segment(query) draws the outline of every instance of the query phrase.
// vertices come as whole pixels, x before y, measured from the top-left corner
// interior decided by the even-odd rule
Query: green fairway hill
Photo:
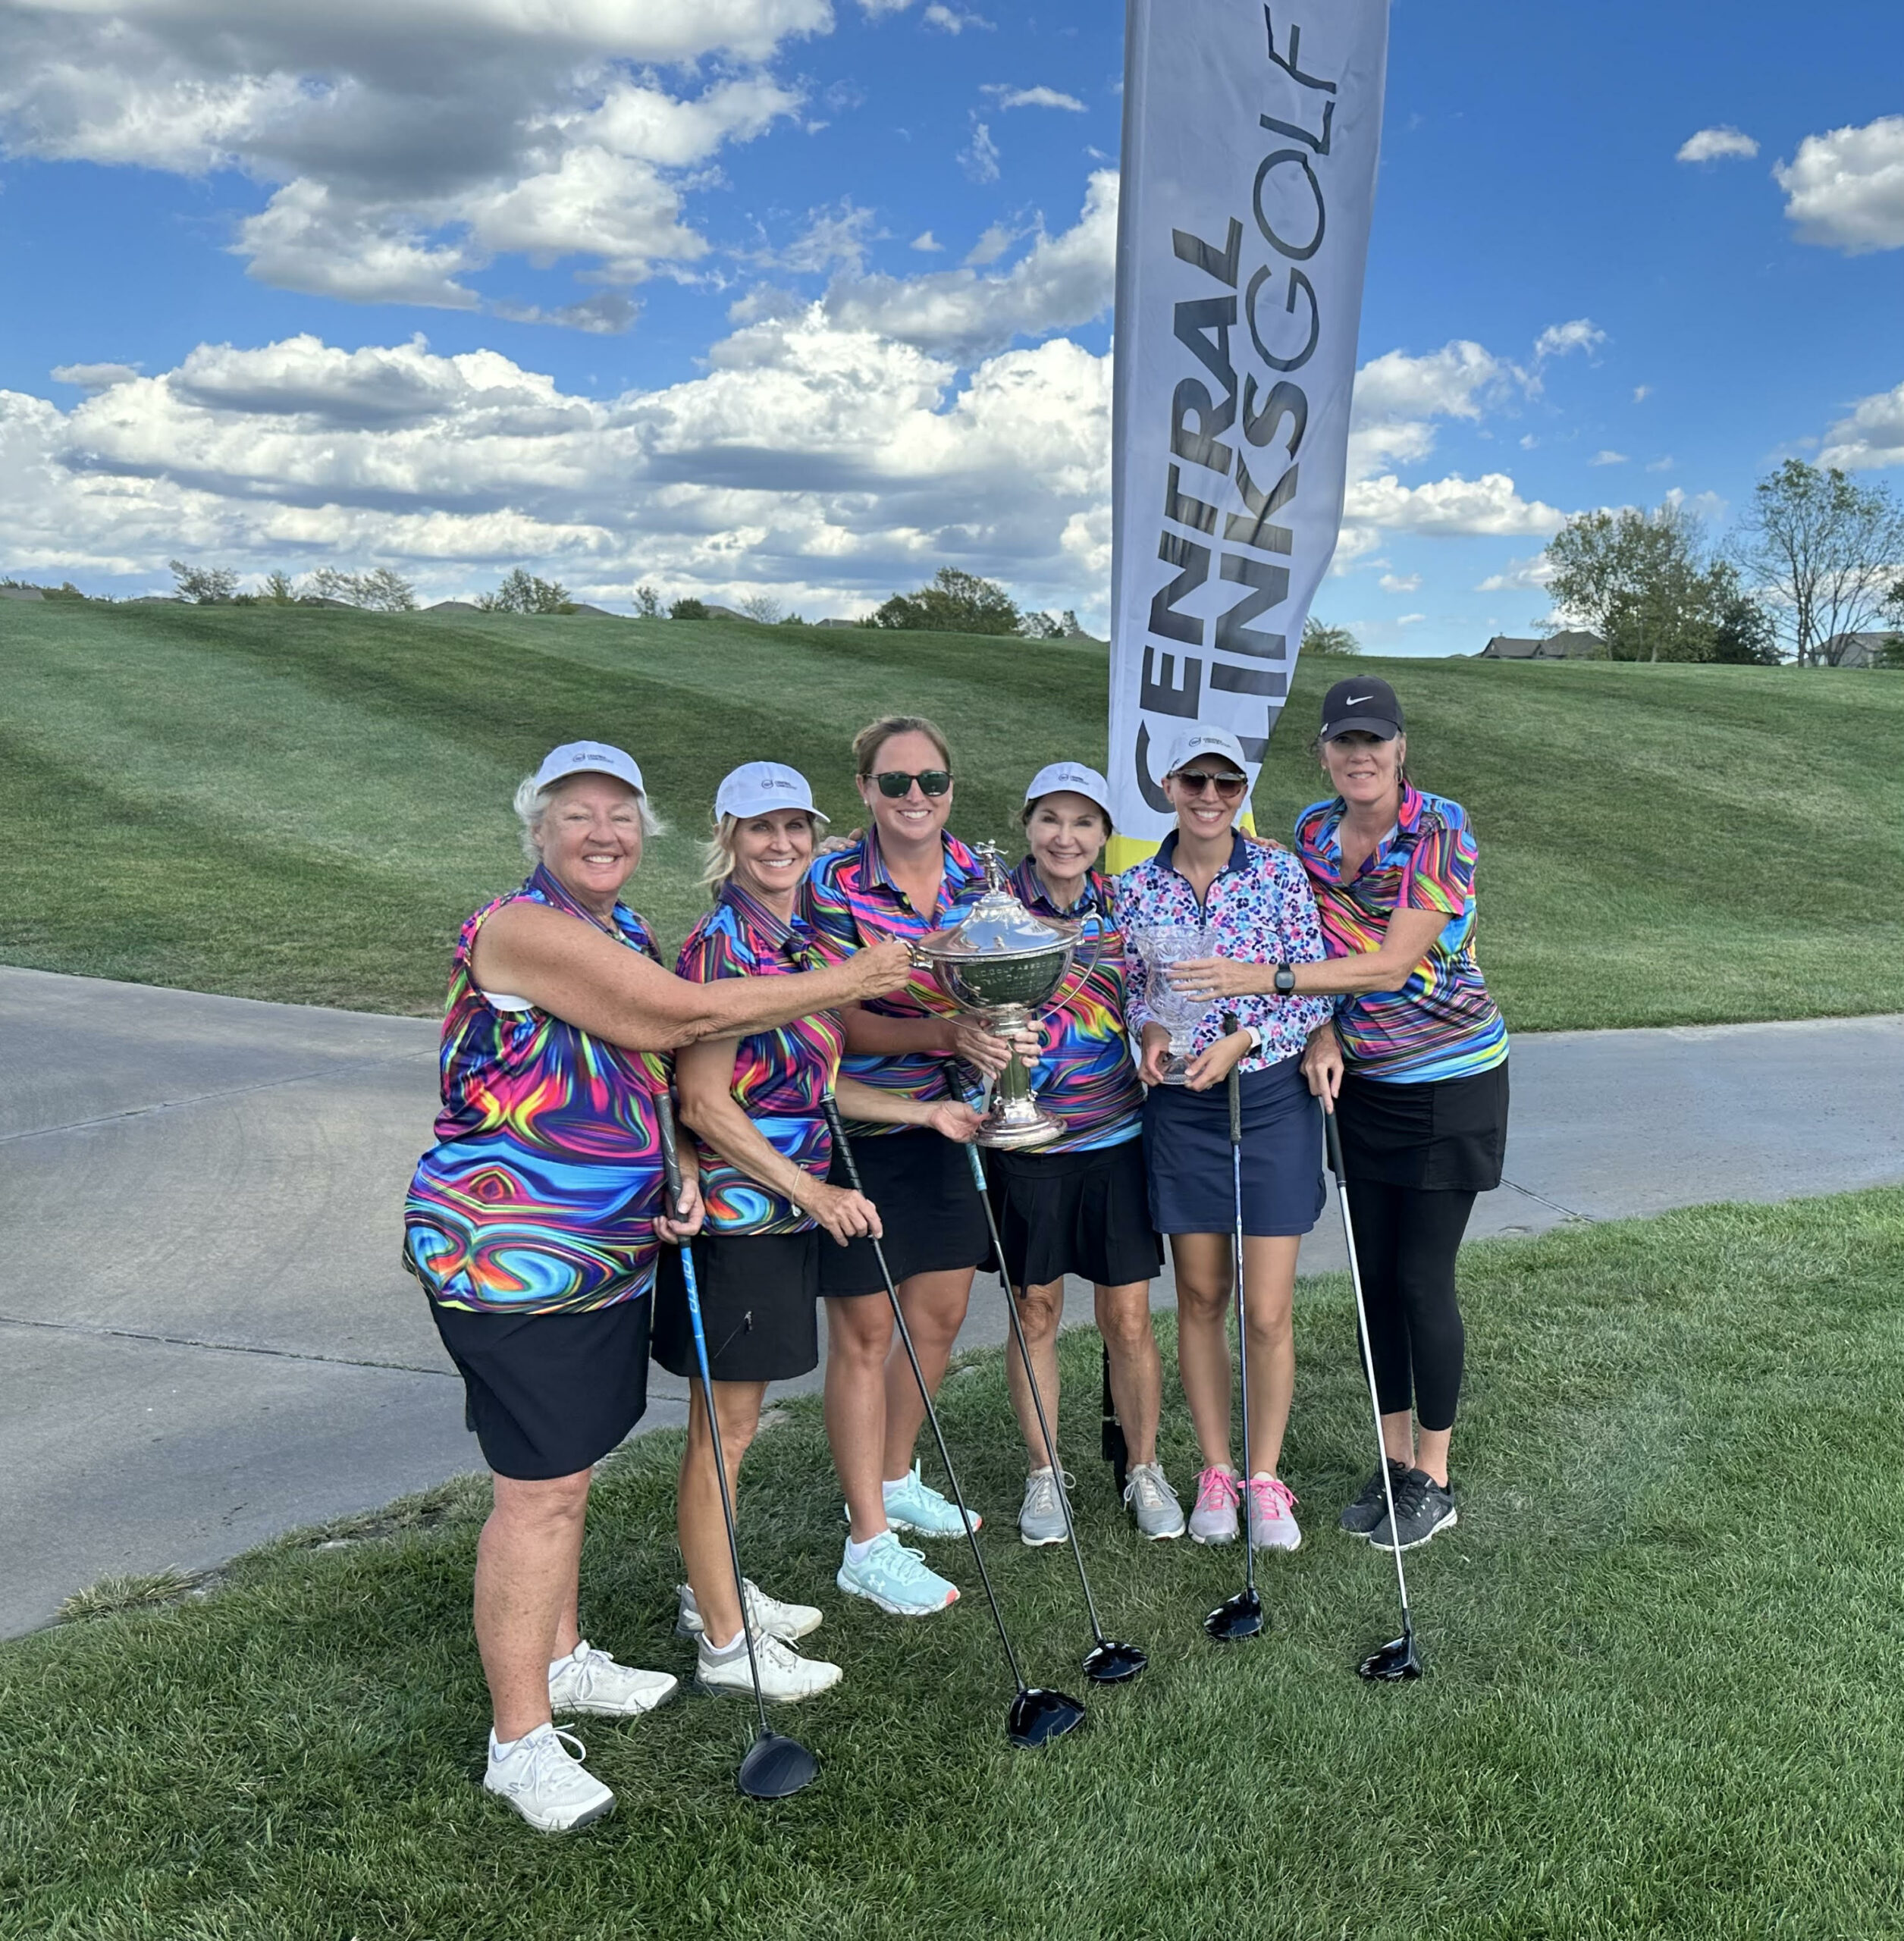
[[[1472,1359],[1460,1435],[1460,1522],[1408,1560],[1428,1676],[1410,1686],[1365,1686],[1353,1667],[1396,1621],[1389,1559],[1330,1527],[1369,1467],[1369,1424],[1345,1280],[1306,1282],[1297,1304],[1299,1384],[1282,1469],[1302,1499],[1303,1547],[1260,1561],[1267,1630],[1247,1645],[1212,1645],[1200,1619],[1241,1582],[1237,1551],[1142,1542],[1125,1521],[1097,1453],[1096,1336],[1066,1335],[1065,1445],[1105,1625],[1153,1654],[1135,1684],[1101,1692],[1078,1678],[1089,1632],[1067,1553],[1024,1548],[1011,1525],[1024,1468],[995,1351],[948,1378],[941,1405],[1028,1676],[1085,1697],[1085,1726],[1042,1752],[1013,1752],[1003,1732],[1009,1685],[966,1553],[933,1548],[966,1595],[943,1616],[897,1622],[833,1588],[842,1530],[817,1397],[795,1400],[748,1459],[739,1512],[748,1570],[773,1591],[823,1606],[825,1626],[805,1647],[842,1665],[842,1686],[775,1716],[818,1754],[818,1783],[770,1807],[740,1799],[732,1776],[751,1726],[745,1704],[689,1693],[646,1720],[580,1721],[591,1767],[620,1795],[616,1817],[566,1840],[536,1836],[478,1789],[488,1707],[469,1622],[469,1573],[486,1491],[473,1478],[381,1517],[292,1537],[237,1562],[205,1595],[0,1645],[0,1936],[36,1941],[1871,1941],[1901,1933],[1897,1812],[1904,1749],[1896,1511],[1884,1439],[1904,1378],[1904,1190],[1768,1207],[1719,1207],[1471,1247],[1463,1259]],[[598,1483],[582,1569],[583,1628],[628,1661],[688,1673],[692,1649],[673,1638],[675,1434],[654,1434],[621,1451]],[[1160,1450],[1180,1481],[1194,1467],[1190,1424],[1171,1384]]]
[[[284,1000],[428,1014],[438,1007],[460,919],[523,872],[508,801],[515,784],[558,741],[599,736],[635,753],[671,832],[652,847],[632,895],[671,945],[698,911],[695,854],[720,776],[742,760],[770,757],[801,767],[842,828],[858,818],[847,744],[877,712],[923,711],[949,731],[959,773],[955,831],[1011,840],[1024,783],[1048,760],[1105,760],[1106,651],[1096,644],[709,622],[366,613],[293,607],[88,604],[0,604],[0,828],[10,855],[0,958],[18,964]],[[1410,772],[1469,806],[1482,844],[1480,957],[1516,1028],[1678,1024],[1868,1012],[1904,1005],[1904,679],[1840,670],[1362,659],[1303,663],[1256,799],[1258,826],[1279,836],[1321,787],[1307,745],[1322,689],[1348,670],[1393,680],[1410,714]]]

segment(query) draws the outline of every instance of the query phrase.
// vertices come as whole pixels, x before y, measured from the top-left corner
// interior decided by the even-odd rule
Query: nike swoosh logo
[[[1374,698],[1374,695],[1366,696],[1348,696],[1344,698],[1344,705],[1347,706],[1357,705]]]

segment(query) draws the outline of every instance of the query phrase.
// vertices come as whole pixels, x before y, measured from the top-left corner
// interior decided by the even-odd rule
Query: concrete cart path
[[[109,1573],[206,1566],[286,1529],[368,1508],[480,1463],[462,1423],[461,1395],[414,1284],[397,1265],[400,1198],[435,1108],[434,1023],[274,1005],[0,967],[0,1635],[46,1622],[64,1595]],[[1904,1016],[1789,1024],[1522,1036],[1516,1043],[1507,1184],[1478,1208],[1473,1234],[1532,1234],[1569,1218],[1608,1218],[1723,1198],[1774,1199],[1904,1180]],[[996,1281],[980,1280],[963,1344],[1002,1341],[1005,1318]],[[679,1425],[683,1385],[656,1371],[648,1427]],[[1305,1272],[1342,1265],[1333,1209],[1304,1248]],[[1071,1317],[1088,1319],[1088,1290],[1077,1289]]]

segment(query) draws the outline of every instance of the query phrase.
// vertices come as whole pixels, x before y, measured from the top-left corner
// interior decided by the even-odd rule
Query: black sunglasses
[[[915,781],[924,796],[933,798],[946,795],[952,786],[952,777],[949,771],[934,769],[913,774],[899,771],[881,772],[873,777],[883,796],[896,799],[906,796]]]
[[[1213,785],[1221,799],[1231,802],[1240,798],[1247,783],[1245,777],[1213,774],[1200,770],[1180,770],[1175,778],[1193,795],[1201,795],[1207,787]]]

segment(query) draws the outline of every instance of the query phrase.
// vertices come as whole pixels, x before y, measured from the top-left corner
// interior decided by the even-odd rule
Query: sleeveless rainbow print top
[[[478,910],[463,924],[456,949],[440,1053],[443,1108],[434,1124],[438,1143],[419,1160],[406,1203],[404,1259],[434,1300],[453,1309],[529,1315],[590,1311],[646,1295],[652,1287],[657,1248],[652,1221],[662,1210],[663,1172],[656,1102],[671,1082],[665,1055],[626,1052],[537,1008],[500,1009],[475,986],[471,963],[476,938],[490,915],[517,899],[538,902],[604,929],[540,865],[521,889]],[[660,961],[646,924],[633,911],[617,904],[612,930],[625,945]]]

